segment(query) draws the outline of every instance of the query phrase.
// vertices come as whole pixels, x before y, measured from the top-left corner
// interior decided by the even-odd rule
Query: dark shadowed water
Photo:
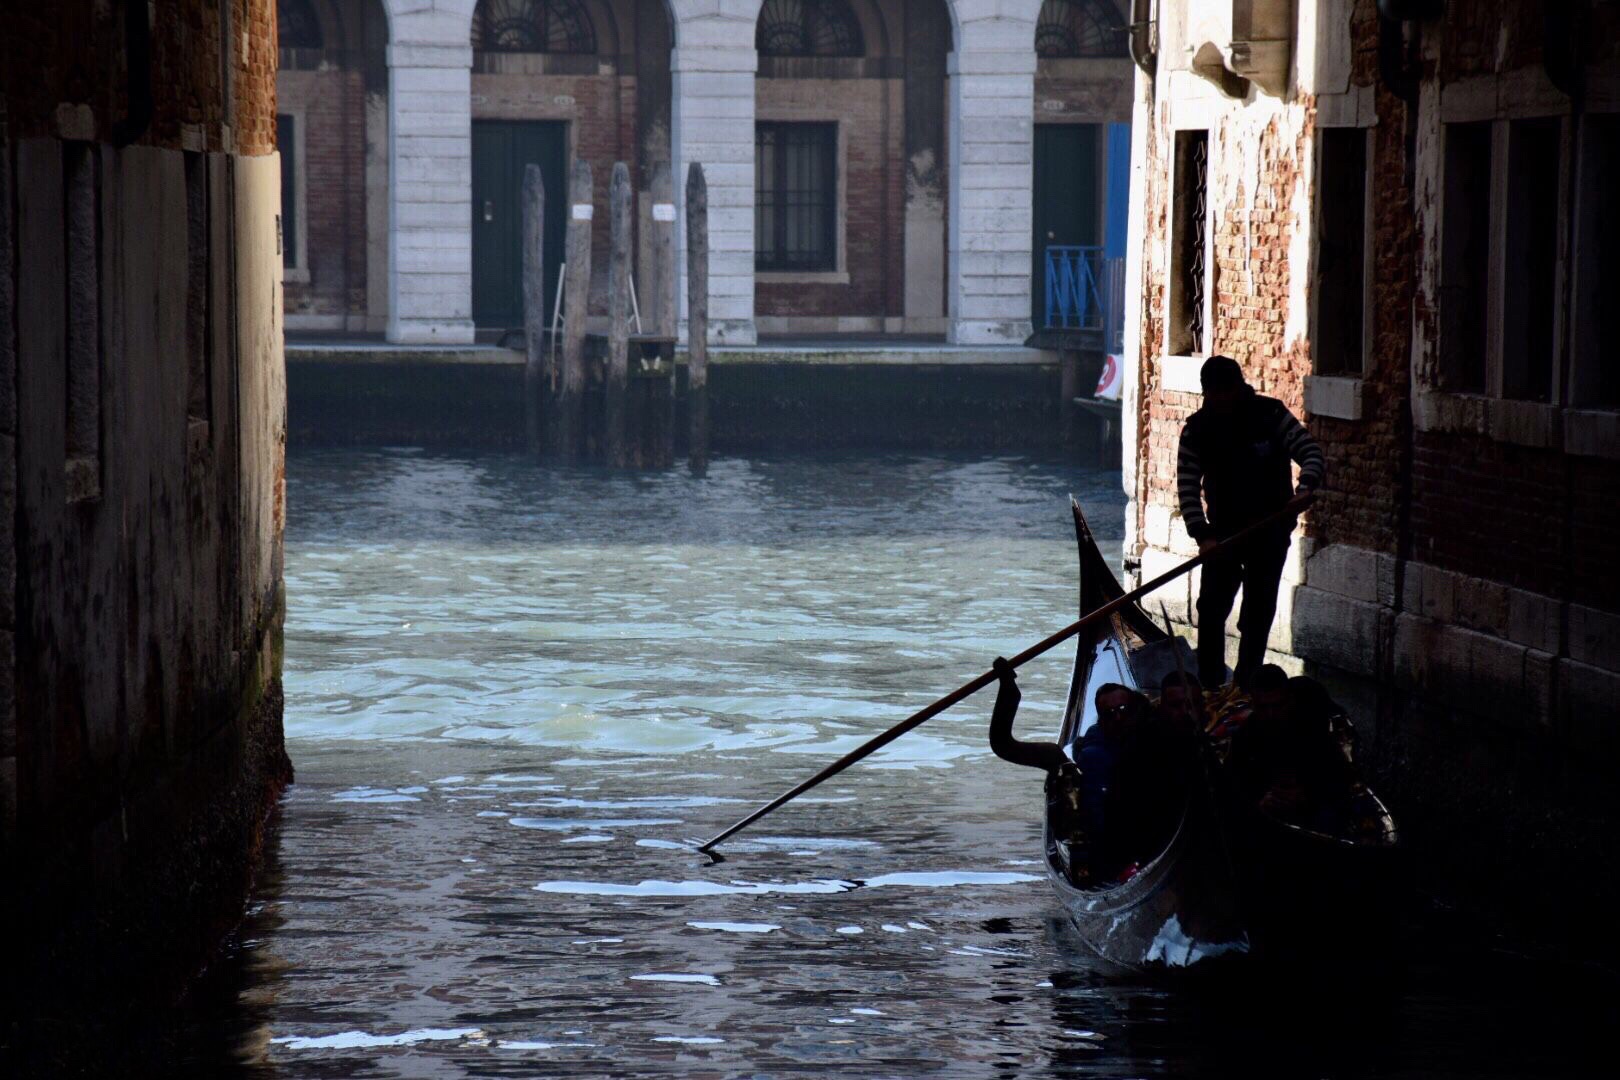
[[[1457,975],[1455,950],[1416,936],[1414,973],[1401,985],[1351,1004],[1317,988],[1134,980],[1099,970],[1066,932],[1038,864],[1040,779],[992,759],[983,745],[988,696],[971,700],[738,837],[715,865],[689,847],[875,732],[1073,617],[1077,591],[1066,495],[1076,493],[1117,558],[1123,503],[1118,474],[1053,460],[895,456],[719,461],[706,480],[537,468],[518,458],[335,451],[291,454],[288,467],[286,732],[297,772],[229,981],[236,999],[225,1023],[246,1066],[282,1076],[794,1075],[818,1070],[853,1076],[1510,1076],[1578,1071],[1605,1008],[1481,951]],[[1057,653],[1025,670],[1025,725],[1054,729],[1072,656]]]

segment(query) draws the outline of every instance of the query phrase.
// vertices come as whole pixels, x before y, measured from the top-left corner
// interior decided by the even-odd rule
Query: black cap
[[[1201,383],[1205,392],[1222,390],[1244,385],[1245,381],[1241,368],[1235,360],[1225,355],[1216,355],[1209,358],[1201,368]]]

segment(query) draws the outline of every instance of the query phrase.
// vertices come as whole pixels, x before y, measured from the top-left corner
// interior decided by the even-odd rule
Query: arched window
[[[594,54],[597,48],[594,27],[580,0],[480,0],[473,16],[471,42],[474,49],[492,52],[512,52]]]
[[[1035,41],[1036,53],[1043,58],[1109,58],[1127,55],[1126,29],[1114,0],[1044,0],[1038,17]]]
[[[319,20],[309,0],[277,0],[278,47],[283,48],[318,49],[323,48],[323,36]]]
[[[859,22],[845,0],[765,0],[757,23],[756,49],[761,56],[804,57],[858,57],[864,55],[865,50]]]

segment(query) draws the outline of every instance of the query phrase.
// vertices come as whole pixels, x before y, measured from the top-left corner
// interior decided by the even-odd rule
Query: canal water
[[[1347,998],[1322,988],[1144,980],[1101,970],[1066,932],[1038,865],[1040,777],[990,757],[984,740],[989,694],[977,696],[739,836],[713,864],[691,845],[966,678],[1073,618],[1077,591],[1067,496],[1080,498],[1111,558],[1118,559],[1124,503],[1119,474],[1056,459],[927,456],[721,459],[705,479],[539,468],[518,457],[296,451],[288,457],[286,737],[296,772],[228,975],[223,1039],[241,1071],[272,1076],[787,1076],[822,1070],[845,1076],[1511,1076],[1579,1072],[1595,1019],[1562,983],[1416,932],[1414,971],[1384,993]],[[1061,650],[1025,670],[1022,731],[1054,730],[1072,657]]]

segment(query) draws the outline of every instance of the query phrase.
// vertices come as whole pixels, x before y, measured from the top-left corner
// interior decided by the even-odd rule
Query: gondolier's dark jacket
[[[1318,488],[1325,476],[1325,458],[1319,445],[1281,401],[1248,391],[1246,398],[1231,415],[1222,417],[1203,407],[1186,420],[1178,450],[1178,496],[1183,521],[1194,540],[1225,538],[1282,508],[1294,494],[1289,460],[1300,464],[1300,487]]]

